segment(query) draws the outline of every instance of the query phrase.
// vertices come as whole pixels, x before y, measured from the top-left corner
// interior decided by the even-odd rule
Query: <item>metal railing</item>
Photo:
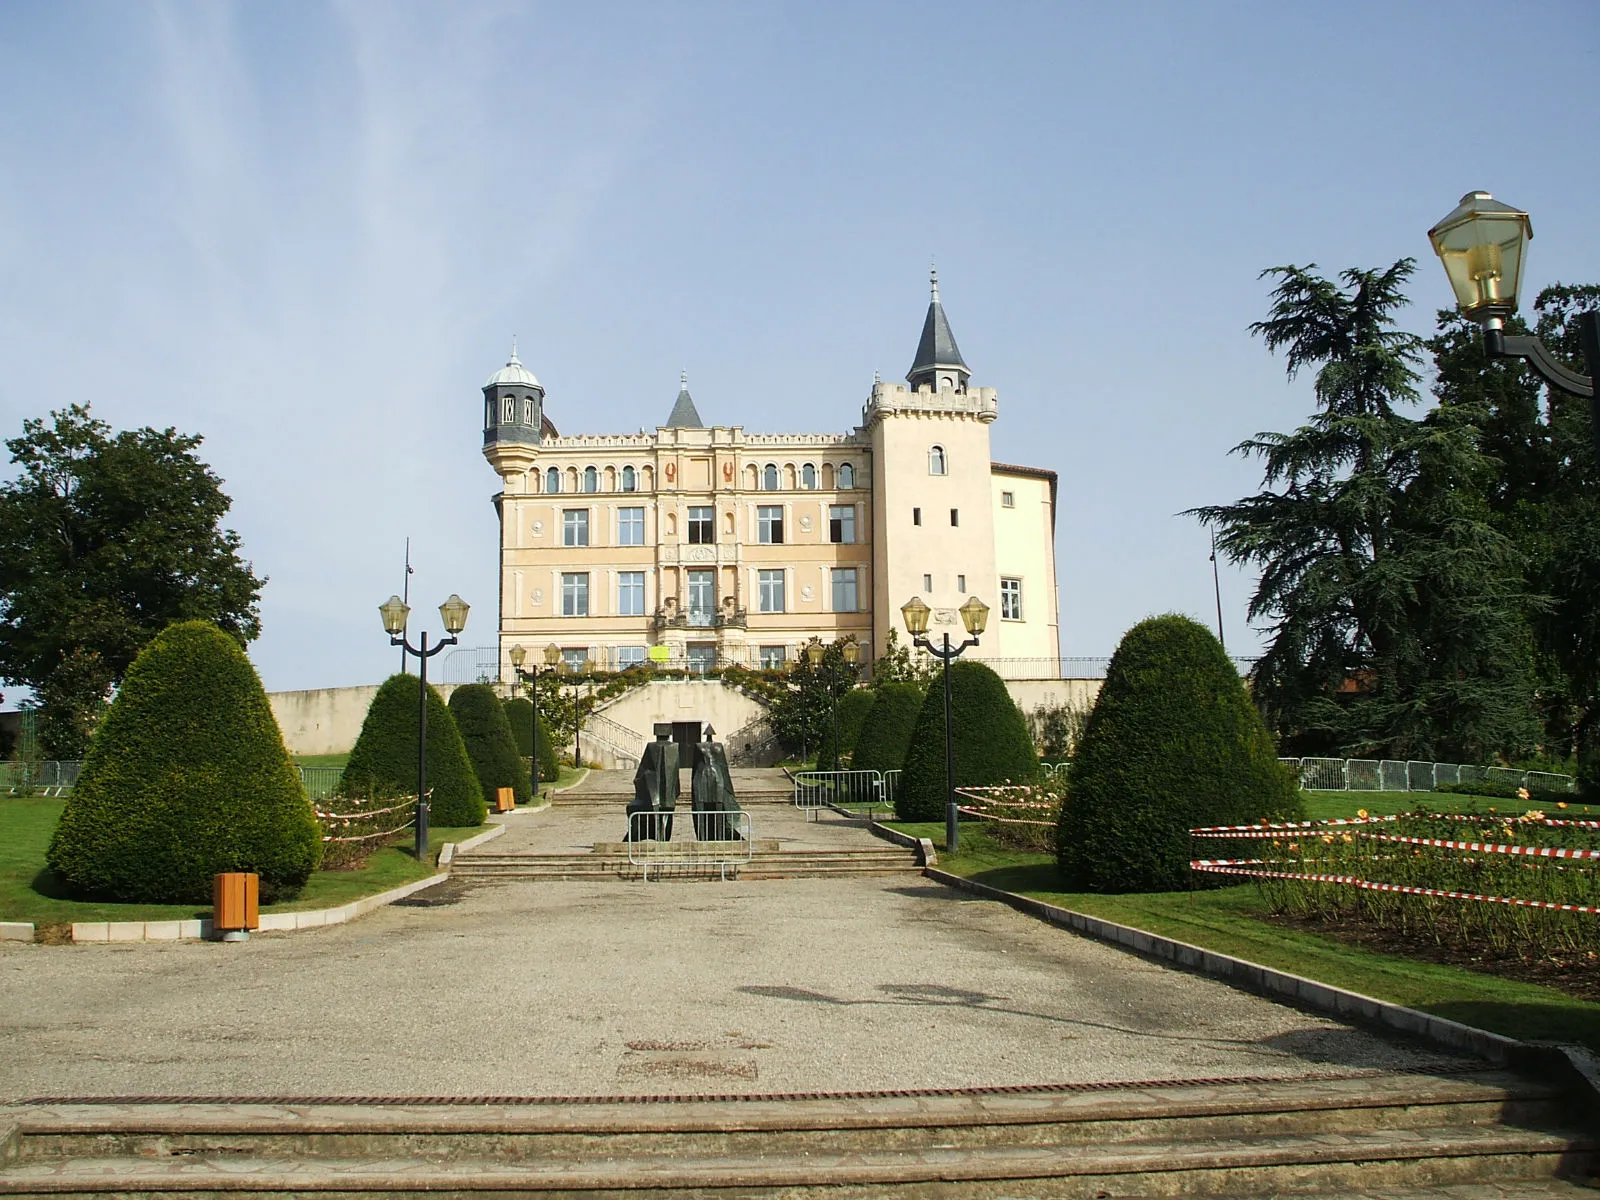
[[[1431,791],[1441,785],[1475,782],[1493,782],[1537,792],[1564,794],[1575,791],[1575,779],[1568,775],[1511,768],[1401,760],[1308,758],[1280,758],[1281,762],[1297,770],[1300,786],[1306,790],[1333,791]]]
[[[343,769],[336,767],[296,767],[299,777],[308,797],[313,800],[328,799],[338,794],[339,785],[343,775]]]
[[[727,879],[727,869],[749,863],[752,853],[752,829],[750,815],[747,811],[692,812],[688,809],[669,813],[642,811],[629,814],[628,856],[630,864],[641,867],[644,880],[649,881],[651,866],[658,868],[658,876],[669,867],[690,872],[717,868],[722,879]]]
[[[863,770],[804,771],[794,774],[794,806],[804,810],[817,810],[831,805],[846,806],[864,806],[868,808],[891,807],[902,772],[898,770],[884,772]]]
[[[0,789],[12,794],[24,794],[42,790],[46,796],[60,796],[76,784],[82,765],[81,760],[55,761],[0,762]]]

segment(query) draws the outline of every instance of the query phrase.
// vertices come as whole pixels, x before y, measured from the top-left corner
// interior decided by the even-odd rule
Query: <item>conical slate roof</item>
[[[915,386],[922,376],[931,376],[938,367],[955,368],[966,374],[971,374],[961,355],[939,296],[937,274],[934,270],[931,274],[931,298],[914,361],[907,375],[908,382]]]
[[[686,371],[680,378],[680,391],[664,428],[705,428],[703,421],[698,413],[688,389]]]

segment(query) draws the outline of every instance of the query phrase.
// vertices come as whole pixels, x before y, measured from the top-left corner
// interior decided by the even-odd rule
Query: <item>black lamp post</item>
[[[958,610],[969,638],[953,648],[948,630],[943,635],[942,649],[934,646],[926,636],[931,609],[918,597],[914,597],[901,608],[906,627],[913,640],[913,644],[940,659],[943,665],[945,732],[946,796],[946,849],[949,854],[957,854],[959,838],[959,816],[956,797],[949,667],[951,662],[969,648],[976,645],[985,629],[989,607],[973,596]]]
[[[830,711],[833,738],[832,745],[833,758],[832,769],[839,769],[839,736],[837,713],[837,678],[831,671],[829,675]],[[815,670],[821,667],[826,651],[819,639],[813,639],[806,647],[805,651],[811,667]],[[847,666],[856,672],[859,655],[859,644],[852,639],[842,646],[842,655]],[[819,761],[818,768],[822,769]]]
[[[427,685],[427,661],[447,646],[458,644],[458,634],[464,629],[470,606],[456,594],[452,594],[439,610],[448,635],[430,649],[426,630],[420,636],[420,648],[411,646],[405,636],[410,607],[398,596],[391,596],[388,602],[379,607],[385,630],[390,634],[391,644],[401,646],[418,659],[420,674],[418,729],[418,794],[415,824],[415,853],[419,862],[425,861],[428,847],[428,820],[429,808],[426,789]]]
[[[536,663],[532,670],[523,670],[523,664],[526,660],[526,650],[520,643],[510,647],[508,655],[518,682],[526,685],[532,706],[532,728],[530,738],[532,769],[533,800],[537,801],[541,795],[541,776],[537,740],[537,680],[540,674]],[[552,643],[544,652],[547,668],[554,668],[560,659],[559,647]]]
[[[1462,313],[1483,327],[1485,352],[1490,358],[1515,357],[1526,359],[1549,384],[1576,396],[1590,398],[1596,454],[1600,459],[1600,395],[1594,383],[1600,372],[1600,312],[1590,311],[1578,316],[1580,340],[1590,373],[1589,377],[1571,371],[1557,361],[1536,335],[1506,335],[1503,319],[1516,311],[1523,264],[1532,233],[1528,214],[1497,201],[1486,191],[1467,192],[1457,207],[1427,233],[1447,273]]]

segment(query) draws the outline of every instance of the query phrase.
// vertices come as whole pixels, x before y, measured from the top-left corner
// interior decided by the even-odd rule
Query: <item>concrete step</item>
[[[1533,1083],[1489,1071],[1456,1075],[1351,1075],[1333,1079],[992,1090],[983,1094],[895,1093],[833,1097],[724,1097],[650,1102],[591,1098],[524,1102],[324,1104],[305,1099],[283,1104],[54,1105],[17,1111],[8,1143],[0,1116],[0,1195],[153,1196],[365,1194],[375,1196],[526,1194],[544,1197],[725,1198],[940,1198],[1234,1197],[1276,1195],[1466,1197],[1465,1185],[1484,1185],[1484,1196],[1584,1194],[1553,1181],[1559,1173],[1580,1179],[1595,1170],[1599,1146],[1593,1138],[1560,1127],[1568,1098]]]

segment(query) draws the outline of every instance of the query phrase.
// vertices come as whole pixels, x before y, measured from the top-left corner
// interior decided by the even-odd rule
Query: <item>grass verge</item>
[[[1529,810],[1539,810],[1555,816],[1562,801],[1569,807],[1559,815],[1595,816],[1600,808],[1579,803],[1571,796],[1537,795],[1529,802],[1432,792],[1356,792],[1302,791],[1308,818],[1318,820],[1355,817],[1362,808],[1372,815],[1390,815],[1421,810],[1433,812],[1489,812],[1518,815]]]
[[[45,854],[65,801],[57,798],[0,797],[0,919],[46,925],[82,922],[190,919],[210,916],[210,906],[159,904],[124,904],[71,898],[62,884],[45,866]],[[430,851],[425,862],[416,860],[406,833],[399,835],[402,844],[381,848],[360,870],[315,872],[295,900],[263,907],[264,912],[296,911],[333,907],[432,875],[438,850],[448,841],[462,841],[486,828],[430,827]]]
[[[1062,891],[1052,855],[1016,851],[994,843],[980,826],[963,823],[960,854],[945,855],[943,823],[892,823],[890,827],[932,840],[940,851],[939,867],[957,875],[1076,911],[1519,1039],[1577,1042],[1600,1054],[1600,1006],[1549,988],[1454,966],[1424,962],[1346,945],[1335,939],[1273,923],[1256,888],[1250,884],[1194,892],[1106,895]]]

